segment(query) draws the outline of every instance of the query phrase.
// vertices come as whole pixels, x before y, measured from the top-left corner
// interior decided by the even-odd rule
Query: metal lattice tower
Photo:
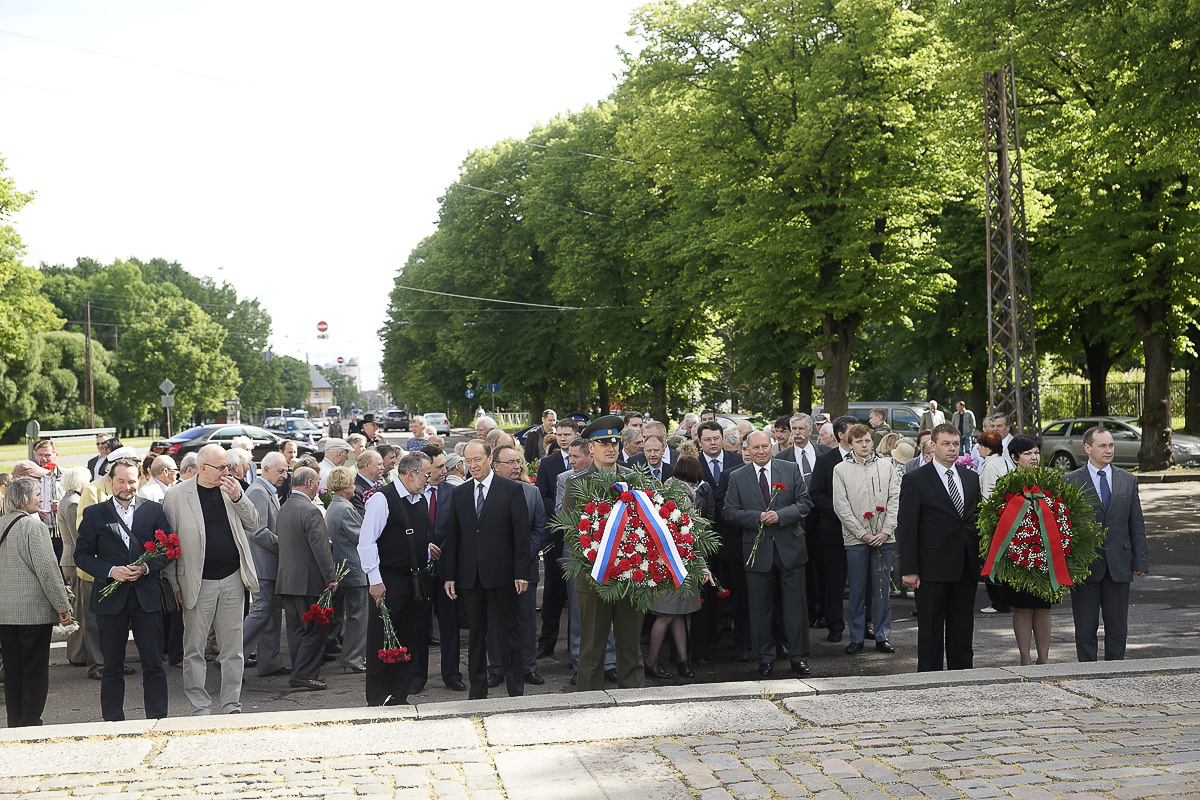
[[[1011,61],[1009,67],[984,75],[984,124],[985,212],[987,247],[988,333],[989,361],[988,385],[990,410],[1008,413],[1016,431],[1032,431],[1040,428],[1040,407],[1034,325],[1025,220],[1015,86]]]

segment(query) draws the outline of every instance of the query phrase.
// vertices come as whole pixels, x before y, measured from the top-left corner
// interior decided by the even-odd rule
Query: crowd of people
[[[1011,433],[1006,415],[991,414],[976,435],[974,416],[960,404],[948,424],[932,402],[920,435],[909,440],[887,429],[885,409],[872,409],[867,421],[795,414],[758,431],[747,421],[723,428],[711,409],[685,416],[675,431],[638,413],[601,417],[584,426],[549,409],[521,444],[486,415],[475,418],[475,438],[449,449],[416,418],[404,450],[385,442],[370,414],[346,438],[326,436],[317,453],[299,457],[291,439],[254,464],[250,440],[207,446],[182,458],[138,455],[115,438],[101,436],[88,467],[60,468],[53,440],[37,442],[34,460],[18,462],[6,487],[0,524],[0,636],[9,727],[39,724],[48,690],[52,626],[67,626],[67,659],[98,681],[103,719],[124,720],[127,641],[131,632],[138,652],[146,717],[167,716],[166,668],[179,667],[191,714],[240,713],[244,669],[303,690],[324,690],[323,668],[363,674],[368,705],[402,705],[429,681],[430,648],[439,648],[442,683],[475,699],[502,685],[511,697],[544,682],[537,665],[565,645],[578,690],[642,686],[646,679],[693,678],[727,636],[735,656],[769,677],[782,657],[798,676],[810,675],[810,637],[817,629],[855,655],[868,647],[891,654],[892,598],[916,597],[918,670],[970,668],[979,559],[975,513],[1005,471],[1038,464],[1038,440]],[[682,485],[693,506],[715,529],[720,547],[708,556],[699,593],[663,592],[645,615],[628,601],[605,601],[587,575],[565,578],[563,533],[553,520],[578,518],[579,487],[594,474],[619,476],[633,469]],[[1108,538],[1087,581],[1073,590],[1076,657],[1095,661],[1099,620],[1104,619],[1104,658],[1123,658],[1130,581],[1147,570],[1146,540],[1134,476],[1112,466],[1112,434],[1098,427],[1084,437],[1089,463],[1066,477],[1092,496]],[[990,609],[1011,612],[1021,664],[1049,660],[1050,604],[1003,586],[988,585]],[[393,630],[407,658],[382,661],[386,630]],[[331,619],[310,612],[323,593],[332,593]],[[159,533],[173,538],[177,559],[151,546]],[[220,666],[216,697],[208,693],[208,662]],[[461,673],[460,626],[467,627],[467,673]]]

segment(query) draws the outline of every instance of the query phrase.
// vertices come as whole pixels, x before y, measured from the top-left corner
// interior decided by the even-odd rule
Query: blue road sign
[[[486,389],[493,394],[498,393],[500,387],[499,383],[488,383]]]
[[[465,397],[468,399],[472,399],[475,397],[475,393],[473,389],[467,389],[465,392]]]

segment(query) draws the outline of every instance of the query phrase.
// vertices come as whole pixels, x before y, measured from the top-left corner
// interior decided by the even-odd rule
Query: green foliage
[[[338,405],[346,411],[356,406],[358,402],[359,394],[351,378],[342,374],[335,369],[317,366],[317,370],[330,384],[332,388],[333,404]]]
[[[88,426],[86,387],[86,343],[84,334],[67,331],[44,332],[31,339],[28,357],[29,371],[23,388],[34,405],[33,415],[45,430],[83,428]],[[103,426],[112,411],[122,405],[118,382],[111,372],[115,357],[98,342],[92,342],[93,393],[96,400],[96,412],[93,421],[96,426]]]
[[[279,405],[291,408],[304,408],[312,389],[312,383],[309,369],[305,362],[289,356],[276,356],[273,361],[274,368],[278,371],[278,391],[276,395]]]

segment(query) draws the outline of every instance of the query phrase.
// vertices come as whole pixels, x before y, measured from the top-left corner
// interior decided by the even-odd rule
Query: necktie
[[[963,500],[954,478],[953,468],[948,468],[946,471],[948,490],[952,501],[960,517],[963,517],[965,508]]]
[[[811,465],[807,455],[806,449],[801,451],[801,463],[802,475],[807,486],[809,484],[811,473]]]
[[[481,517],[485,499],[483,486],[482,482],[477,482],[477,491],[476,510],[477,518]]]
[[[1099,470],[1100,490],[1100,499],[1105,510],[1107,510],[1110,502],[1111,494],[1110,486],[1108,480],[1105,470]]]
[[[653,472],[655,479],[661,481],[661,468],[654,468]]]
[[[432,490],[429,495],[429,516],[431,523],[435,521],[436,513],[436,490]]]
[[[719,481],[721,470],[721,465],[719,461],[713,458],[710,462],[710,467],[713,477],[714,482]]]
[[[765,473],[765,467],[759,467],[759,487],[765,503],[769,508],[770,502],[770,491],[767,479]]]

